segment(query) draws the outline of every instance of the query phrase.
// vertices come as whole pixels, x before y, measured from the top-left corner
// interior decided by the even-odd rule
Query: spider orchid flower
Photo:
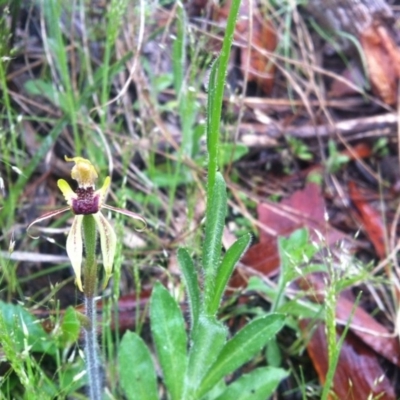
[[[142,222],[145,228],[146,222],[144,218],[131,211],[110,206],[104,203],[111,180],[109,176],[105,179],[102,187],[98,190],[95,190],[95,182],[98,176],[96,170],[89,160],[79,157],[75,157],[71,158],[65,157],[66,162],[76,162],[71,171],[71,177],[78,182],[78,188],[74,192],[66,180],[62,179],[58,180],[57,184],[66,200],[68,206],[63,208],[52,211],[45,214],[35,220],[26,228],[28,232],[33,225],[70,210],[75,216],[67,238],[66,249],[76,276],[76,283],[79,289],[83,291],[81,276],[81,272],[83,256],[83,249],[82,226],[84,216],[88,215],[92,215],[95,221],[100,237],[101,250],[103,259],[103,264],[105,271],[105,286],[111,276],[116,248],[117,238],[114,230],[108,221],[102,213],[100,209],[106,209],[117,212]]]

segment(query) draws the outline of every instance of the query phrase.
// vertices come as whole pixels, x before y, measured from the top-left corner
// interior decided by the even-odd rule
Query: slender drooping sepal
[[[92,215],[95,219],[96,223],[100,236],[100,240],[101,248],[103,259],[103,264],[105,272],[105,275],[103,287],[105,288],[112,274],[114,258],[115,256],[117,242],[117,238],[114,230],[108,221],[100,211],[99,213]]]
[[[80,215],[75,217],[67,238],[66,249],[69,258],[75,274],[76,279],[76,283],[80,291],[83,291],[81,274],[83,255],[82,226],[84,216]]]
[[[63,213],[70,210],[70,207],[65,207],[60,209],[51,211],[42,215],[38,218],[31,222],[27,227],[27,232],[29,236],[33,239],[37,239],[40,237],[38,236],[32,236],[29,231],[30,231],[32,227],[38,223],[42,222],[53,217]]]
[[[136,213],[133,212],[125,209],[123,209],[116,207],[110,206],[106,204],[103,204],[103,208],[119,213],[141,222],[143,226],[139,228],[136,228],[137,231],[142,231],[147,227],[147,223],[145,219]]]

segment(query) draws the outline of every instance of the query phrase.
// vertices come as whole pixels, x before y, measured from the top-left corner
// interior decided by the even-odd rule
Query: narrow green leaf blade
[[[238,380],[233,383],[219,396],[214,400],[264,400],[270,397],[274,392],[281,381],[288,376],[288,372],[280,368],[270,367],[256,368],[251,373],[241,376]]]
[[[189,355],[189,360],[187,376],[187,385],[184,398],[192,398],[200,383],[210,367],[214,363],[225,343],[226,343],[227,331],[224,325],[214,317],[209,317],[201,313],[192,338],[192,343]]]
[[[179,94],[181,93],[181,89],[184,81],[185,70],[186,56],[186,52],[185,19],[185,15],[182,4],[178,3],[177,6],[176,31],[176,36],[172,46],[172,61],[174,81],[174,88],[176,93]]]
[[[274,337],[279,330],[283,327],[285,318],[284,314],[272,314],[253,320],[240,331],[230,340],[226,344],[219,354],[218,358],[208,371],[197,393],[199,399],[205,394],[221,379],[234,371],[248,361],[263,348],[270,339]]]
[[[224,87],[227,73],[227,69],[230,58],[231,45],[233,41],[236,24],[237,19],[241,2],[240,0],[232,0],[230,4],[228,17],[225,29],[225,33],[220,54],[218,58],[218,64],[215,64],[215,73],[212,68],[209,84],[209,91],[212,91],[212,100],[208,107],[208,113],[209,117],[207,121],[207,146],[209,155],[208,166],[208,170],[207,199],[212,198],[212,193],[214,190],[214,184],[216,172],[218,168],[218,150],[220,131],[221,112],[224,94]]]
[[[211,306],[214,296],[214,291],[216,272],[220,261],[222,236],[225,221],[227,198],[225,181],[220,173],[217,173],[214,187],[213,196],[207,207],[206,218],[205,237],[203,249],[203,265],[205,276],[204,284],[205,304],[206,312],[211,315]]]
[[[120,381],[121,386],[128,400],[158,400],[156,375],[151,355],[145,343],[136,333],[127,331],[120,344],[118,354],[118,362]]]
[[[218,140],[213,140],[216,136],[212,137],[210,132],[212,120],[220,117],[221,110],[216,110],[214,106],[214,102],[216,85],[216,78],[219,65],[219,58],[216,58],[211,67],[209,78],[208,86],[207,107],[207,118],[206,135],[207,149],[209,154],[213,154],[217,155],[218,144]],[[215,170],[216,172],[217,160],[213,160],[215,161]],[[217,113],[216,117],[213,113]]]
[[[176,302],[165,287],[158,283],[154,286],[151,298],[150,310],[151,330],[157,352],[162,369],[165,383],[172,400],[177,400],[182,398],[183,385],[187,364],[187,338],[182,313]]]
[[[249,246],[251,239],[251,234],[246,234],[237,240],[227,251],[217,272],[214,297],[212,303],[210,307],[210,313],[214,315],[217,311],[222,297],[227,284],[232,273],[237,263],[240,259]]]
[[[177,257],[180,268],[183,274],[183,277],[188,297],[189,304],[190,308],[192,330],[197,321],[198,321],[200,309],[200,291],[197,274],[193,261],[190,255],[186,249],[180,248],[177,253]]]

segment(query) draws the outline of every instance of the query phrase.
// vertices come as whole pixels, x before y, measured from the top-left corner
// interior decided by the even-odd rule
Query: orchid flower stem
[[[86,364],[88,376],[89,388],[89,398],[92,400],[98,400],[102,398],[103,389],[98,352],[96,322],[96,310],[95,297],[97,285],[96,239],[97,240],[95,220],[92,215],[85,215],[82,222],[83,236],[83,240],[85,245],[86,261],[84,271],[84,285],[85,307],[86,316],[88,319],[88,325],[85,329],[85,350]]]
[[[90,298],[90,297],[94,298],[96,293],[97,285],[97,272],[96,249],[97,233],[95,219],[90,213],[89,215],[84,215],[82,224],[83,232],[83,239],[85,247],[86,262],[84,269],[84,293],[86,297]]]

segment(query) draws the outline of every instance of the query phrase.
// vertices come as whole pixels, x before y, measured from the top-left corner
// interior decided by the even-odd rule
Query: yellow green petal
[[[105,276],[104,287],[106,286],[112,274],[114,258],[115,257],[117,238],[114,230],[108,221],[101,212],[97,212],[99,213],[93,214],[96,222],[100,237],[100,241],[102,254],[103,258],[103,264],[105,271]]]
[[[57,185],[61,191],[69,206],[72,206],[72,199],[76,198],[76,194],[75,193],[70,186],[68,182],[63,179],[59,179],[57,182]]]
[[[103,186],[98,190],[95,192],[100,195],[99,204],[101,208],[104,203],[105,199],[106,196],[111,183],[111,178],[108,176],[107,176],[104,181]]]
[[[71,264],[74,270],[76,278],[76,284],[81,292],[83,290],[81,276],[82,261],[83,255],[82,227],[83,215],[76,215],[67,238],[66,249],[68,257],[70,258]]]

